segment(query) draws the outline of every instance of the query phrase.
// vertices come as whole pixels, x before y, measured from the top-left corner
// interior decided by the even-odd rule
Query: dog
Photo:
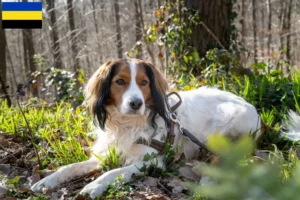
[[[168,135],[170,116],[169,107],[175,105],[179,100],[174,96],[166,97],[168,90],[168,83],[161,72],[149,62],[136,59],[119,59],[102,65],[93,75],[88,82],[85,91],[86,103],[95,121],[98,139],[92,149],[93,154],[104,157],[109,147],[114,144],[124,159],[124,167],[114,169],[105,173],[82,189],[80,194],[89,193],[92,198],[99,196],[107,189],[108,183],[112,183],[118,176],[123,175],[123,181],[130,181],[133,174],[140,174],[139,168],[150,163],[142,161],[145,154],[158,153],[156,149],[149,145],[153,139],[164,143]],[[256,140],[262,134],[263,126],[261,119],[254,106],[232,93],[209,87],[201,87],[195,90],[179,93],[183,103],[176,109],[176,115],[182,126],[186,128],[199,140],[205,143],[208,136],[214,133],[219,133],[231,137],[237,137],[254,133]],[[31,189],[36,192],[40,191],[44,188],[54,188],[65,182],[87,174],[98,167],[100,162],[94,155],[89,160],[64,166],[54,173],[34,184]],[[173,146],[179,147],[178,154],[183,153],[186,159],[193,159],[199,153],[199,146],[184,137],[177,125],[174,130],[175,137]],[[299,140],[300,130],[300,116],[292,113],[290,127],[292,132]],[[163,158],[158,156],[158,167],[164,168]],[[148,142],[145,145],[136,142],[141,139]]]

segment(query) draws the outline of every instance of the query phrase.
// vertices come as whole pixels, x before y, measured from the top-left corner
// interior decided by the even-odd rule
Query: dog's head
[[[155,127],[154,119],[157,113],[166,121],[167,121],[165,94],[168,88],[167,82],[163,75],[150,63],[141,60],[131,59],[122,59],[103,64],[93,75],[88,82],[85,93],[87,104],[89,109],[100,128],[104,129],[106,120],[109,114],[108,110],[106,108],[109,106],[113,106],[118,110],[121,115],[135,115],[137,116],[145,114],[146,109],[150,109],[152,113],[152,123]]]

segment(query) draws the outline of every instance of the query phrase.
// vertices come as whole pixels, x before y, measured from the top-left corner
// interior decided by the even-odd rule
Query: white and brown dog
[[[151,64],[142,60],[130,59],[123,59],[105,63],[99,68],[90,79],[86,88],[86,101],[96,123],[99,128],[96,128],[98,139],[92,150],[95,155],[105,156],[110,145],[116,145],[119,152],[122,152],[125,161],[124,167],[108,171],[92,182],[84,187],[81,193],[89,193],[91,197],[99,196],[105,191],[109,182],[113,182],[119,175],[123,175],[125,181],[129,181],[133,174],[142,173],[137,169],[143,166],[143,156],[148,153],[157,152],[157,150],[147,145],[136,143],[141,138],[149,142],[154,139],[164,142],[167,136],[169,116],[167,105],[171,106],[178,102],[176,98],[166,98],[168,83],[162,74]],[[178,118],[183,126],[201,141],[205,142],[208,136],[217,132],[225,135],[236,136],[246,135],[256,131],[256,139],[261,133],[261,121],[256,109],[242,98],[231,93],[208,87],[202,87],[196,90],[179,93],[182,99],[182,104],[176,111]],[[86,161],[72,164],[62,167],[56,172],[38,182],[30,188],[34,191],[41,191],[43,187],[54,188],[61,184],[77,177],[85,175],[99,166],[99,159],[93,157]],[[174,145],[181,147],[179,152],[183,152],[188,160],[198,155],[199,147],[184,137],[176,127]],[[291,114],[292,120],[290,127],[297,139],[300,134],[300,116]],[[163,159],[159,157],[159,167],[164,167]]]

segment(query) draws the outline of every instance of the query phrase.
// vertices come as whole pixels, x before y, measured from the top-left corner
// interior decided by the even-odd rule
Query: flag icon
[[[42,2],[2,2],[2,28],[5,29],[41,29],[42,27]]]

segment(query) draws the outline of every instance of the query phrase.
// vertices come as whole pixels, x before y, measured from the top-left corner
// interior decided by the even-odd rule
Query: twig
[[[0,148],[9,154],[9,156],[10,156],[14,158],[17,160],[16,156],[7,149],[0,144]],[[4,158],[0,160],[0,163],[6,163],[6,161],[7,161],[9,157],[5,156],[7,157],[4,157]]]
[[[200,25],[202,25],[206,30],[215,40],[222,48],[223,49],[227,49],[223,46],[225,45],[222,45],[222,43],[220,41],[208,27],[201,21],[199,24]]]
[[[33,137],[34,138],[33,132],[32,131],[30,127],[26,117],[20,105],[18,95],[17,96],[16,101],[18,106],[25,121],[29,132],[30,134],[30,136],[31,142],[35,151],[36,155],[37,156],[39,165],[42,167],[42,164],[39,156],[38,151],[35,145],[34,141]]]
[[[164,191],[170,195],[172,194],[172,192],[162,184],[161,185],[160,180],[157,180],[156,182]]]

